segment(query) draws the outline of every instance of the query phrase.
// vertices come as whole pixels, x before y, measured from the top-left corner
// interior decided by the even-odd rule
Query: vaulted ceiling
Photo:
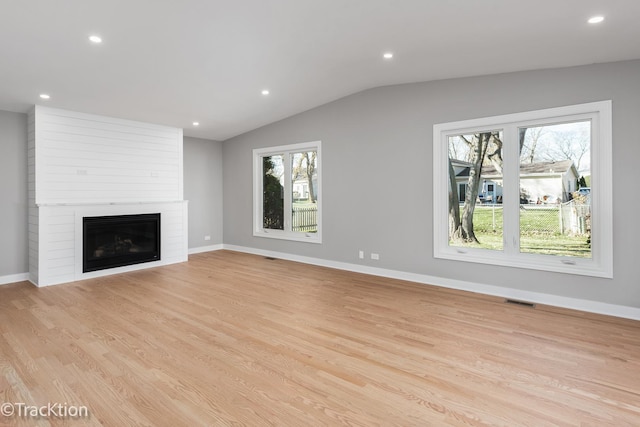
[[[640,58],[640,0],[544,0],[526,1],[500,0],[156,0],[5,0],[0,6],[0,109],[25,113],[34,104],[180,127],[185,129],[185,135],[223,140],[364,89],[386,85],[524,70],[560,67]],[[606,18],[597,25],[586,21],[597,14]],[[91,43],[89,36],[100,35],[102,43]],[[393,53],[392,59],[383,58],[384,53]],[[40,99],[41,93],[51,96],[48,100]]]

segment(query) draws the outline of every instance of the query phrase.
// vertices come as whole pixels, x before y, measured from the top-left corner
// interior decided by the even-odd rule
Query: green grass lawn
[[[590,258],[591,254],[590,244],[587,243],[587,236],[581,235],[577,236],[565,235],[560,234],[558,207],[551,207],[547,209],[521,209],[520,222],[521,229],[520,244],[520,251],[524,253],[530,253]],[[494,207],[490,206],[476,206],[474,213],[474,231],[480,244],[465,244],[466,247],[476,247],[495,250],[503,250],[503,211],[500,205]]]

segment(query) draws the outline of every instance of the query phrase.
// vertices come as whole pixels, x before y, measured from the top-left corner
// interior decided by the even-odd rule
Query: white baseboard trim
[[[201,247],[191,248],[188,250],[188,254],[196,254],[206,252],[221,250],[224,248],[222,244],[216,244],[218,245],[205,246]]]
[[[502,287],[478,283],[450,279],[426,275],[379,268],[309,257],[233,245],[223,244],[223,249],[289,260],[309,264],[402,280],[489,295],[546,305],[636,320],[640,320],[640,308],[610,304],[594,301]]]
[[[226,244],[213,245],[189,249],[189,254],[194,254],[225,249],[229,250],[282,259],[343,270],[420,283],[425,284],[507,298],[587,312],[636,320],[640,320],[640,308],[625,306],[535,292],[443,278],[439,277],[399,271],[302,256],[292,254]],[[29,280],[29,273],[0,276],[0,285],[4,285]]]
[[[27,281],[29,280],[29,274],[27,273],[20,273],[22,274],[17,274],[2,276],[0,276],[0,285],[3,285],[10,284],[18,282]]]

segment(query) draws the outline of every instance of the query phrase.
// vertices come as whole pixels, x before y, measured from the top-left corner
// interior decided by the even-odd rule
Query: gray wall
[[[635,246],[639,235],[635,224],[640,206],[635,176],[640,155],[640,145],[637,122],[640,117],[640,60],[569,68],[524,72],[383,87],[361,92],[226,141],[223,146],[224,172],[224,243],[415,273],[634,307],[640,307],[640,291]],[[614,213],[614,279],[604,279],[547,272],[434,259],[432,245],[432,126],[438,123],[603,100],[613,99]],[[319,245],[252,237],[252,148],[322,139],[323,160],[323,244]],[[358,249],[380,253],[380,261],[358,260]]]
[[[223,244],[222,173],[223,169],[222,160],[222,142],[188,137],[184,137],[183,153],[184,159],[184,198],[189,201],[188,211],[189,231],[189,249],[214,245]],[[205,235],[212,236],[210,241],[203,240]]]
[[[10,275],[27,273],[28,269],[27,177],[27,114],[0,111],[0,235],[2,243],[0,247],[0,277]]]

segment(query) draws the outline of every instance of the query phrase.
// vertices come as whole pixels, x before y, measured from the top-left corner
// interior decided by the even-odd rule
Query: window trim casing
[[[613,278],[613,269],[612,146],[612,101],[601,101],[483,118],[436,124],[433,127],[433,192],[434,196],[433,219],[433,249],[435,258],[556,272],[606,278]],[[456,134],[489,130],[504,129],[504,140],[517,139],[517,127],[546,123],[550,124],[579,119],[581,117],[592,117],[591,154],[592,255],[590,259],[526,253],[519,253],[519,223],[516,216],[518,207],[512,203],[504,204],[504,218],[503,251],[474,248],[451,247],[448,243],[448,137]],[[519,200],[519,186],[511,184],[507,189],[507,177],[519,176],[519,163],[512,160],[504,166],[505,200]]]
[[[321,141],[315,141],[254,149],[253,156],[253,236],[259,237],[322,244],[322,168]],[[317,185],[316,193],[317,201],[317,233],[295,232],[291,230],[291,216],[288,211],[291,206],[291,180],[285,181],[284,191],[285,197],[285,230],[263,229],[263,209],[262,157],[274,155],[285,155],[286,161],[283,174],[290,177],[291,168],[289,154],[301,152],[302,151],[317,151],[316,159]],[[289,204],[287,208],[287,198]]]

